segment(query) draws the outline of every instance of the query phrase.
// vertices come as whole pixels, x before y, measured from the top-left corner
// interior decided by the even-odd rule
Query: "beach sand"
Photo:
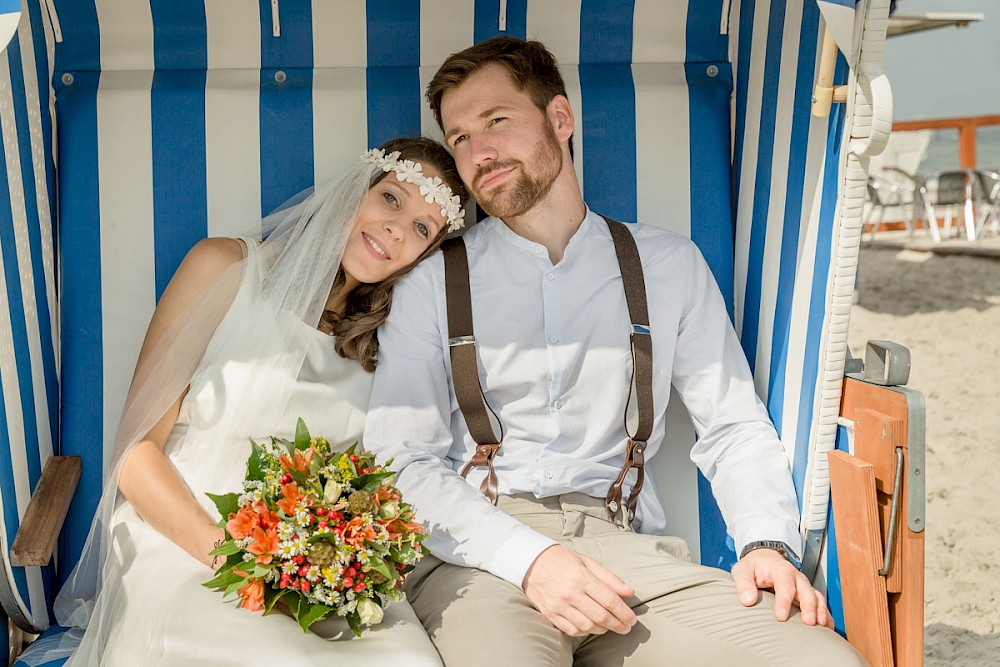
[[[925,638],[926,665],[969,667],[1000,665],[1000,432],[1000,259],[954,255],[942,256],[909,250],[863,249],[859,262],[859,303],[853,308],[848,344],[854,356],[862,356],[866,339],[887,339],[906,345],[912,353],[912,369],[908,386],[924,392],[927,407],[926,458],[927,500]]]

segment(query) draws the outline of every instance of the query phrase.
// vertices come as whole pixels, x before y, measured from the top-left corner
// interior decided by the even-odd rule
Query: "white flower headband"
[[[428,177],[422,174],[422,164],[411,160],[399,160],[400,152],[396,151],[387,154],[381,149],[372,149],[361,155],[361,162],[377,165],[385,172],[395,171],[397,181],[404,181],[418,186],[421,194],[427,203],[437,203],[441,208],[441,214],[448,220],[448,231],[452,232],[462,228],[464,224],[465,211],[461,206],[460,199],[440,177]]]

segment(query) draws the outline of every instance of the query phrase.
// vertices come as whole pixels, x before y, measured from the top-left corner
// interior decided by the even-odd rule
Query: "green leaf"
[[[233,493],[219,495],[209,493],[205,494],[212,500],[224,521],[228,518],[230,514],[238,512],[239,508],[239,501],[238,503],[239,494]]]
[[[243,550],[237,545],[235,540],[231,539],[226,541],[221,545],[209,552],[209,555],[216,556],[228,556],[239,553]]]
[[[269,613],[277,602],[291,590],[289,589],[275,589],[270,586],[265,586],[264,595],[264,614]]]
[[[356,637],[361,637],[361,623],[359,614],[356,612],[352,612],[344,616],[351,630]]]
[[[319,604],[311,605],[313,604],[304,603],[299,607],[300,613],[297,619],[304,632],[307,631],[312,624],[324,619],[333,613],[335,609],[327,605]]]
[[[221,590],[226,588],[235,582],[242,582],[244,577],[236,573],[231,568],[220,573],[212,579],[202,585],[208,588],[216,590]]]
[[[379,487],[383,485],[383,482],[395,473],[390,472],[385,472],[381,473],[373,473],[361,475],[352,480],[352,488],[363,490],[369,493],[374,493]]]
[[[306,450],[310,445],[312,438],[306,425],[303,419],[299,418],[297,422],[294,444],[295,449]]]
[[[241,579],[227,586],[224,592],[224,596],[227,597],[237,592],[241,588],[245,585],[246,580]]]
[[[264,454],[263,450],[258,443],[251,438],[250,441],[252,446],[252,450],[247,462],[247,469],[246,480],[263,481],[265,477],[263,456],[264,458]]]
[[[266,564],[254,563],[253,569],[251,570],[250,575],[251,576],[259,578],[263,578],[277,565],[272,562],[271,564]]]
[[[376,556],[371,556],[366,567],[367,570],[373,570],[390,579],[395,578],[390,570],[384,560]]]

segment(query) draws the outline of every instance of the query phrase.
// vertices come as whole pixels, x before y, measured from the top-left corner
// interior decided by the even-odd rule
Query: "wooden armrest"
[[[53,456],[48,459],[31,499],[11,548],[11,564],[17,567],[46,565],[50,560],[82,472],[81,458],[77,456]]]

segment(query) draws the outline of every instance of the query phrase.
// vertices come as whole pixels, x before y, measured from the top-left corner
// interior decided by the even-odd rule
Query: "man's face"
[[[519,91],[504,66],[491,64],[471,75],[460,85],[444,94],[441,103],[441,114],[446,143],[451,147],[461,176],[480,206],[491,215],[502,218],[517,217],[530,210],[547,195],[563,166],[561,146],[549,120],[525,92]]]

